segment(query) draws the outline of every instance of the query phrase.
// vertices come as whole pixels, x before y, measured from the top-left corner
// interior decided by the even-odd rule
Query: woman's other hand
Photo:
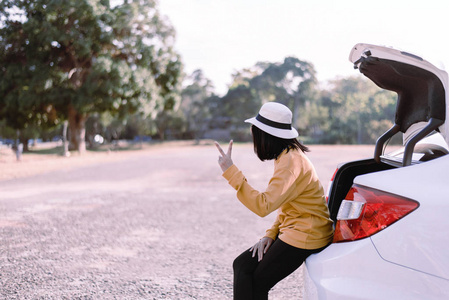
[[[233,162],[231,157],[232,151],[233,140],[231,140],[229,144],[226,154],[220,146],[219,143],[215,141],[215,144],[217,148],[221,155],[219,157],[218,162],[223,172],[225,172],[229,167],[233,165]]]
[[[252,252],[252,257],[255,257],[255,255],[258,255],[258,260],[259,262],[262,260],[263,256],[268,250],[273,243],[275,241],[271,238],[267,237],[264,237],[252,247],[248,250]]]

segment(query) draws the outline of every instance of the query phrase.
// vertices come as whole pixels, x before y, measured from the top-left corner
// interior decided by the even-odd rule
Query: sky
[[[175,47],[182,58],[187,75],[200,68],[214,84],[216,93],[221,96],[225,94],[235,72],[253,66],[260,61],[273,62],[282,62],[288,55],[314,64],[318,80],[323,83],[336,78],[360,74],[348,60],[350,51],[355,44],[364,43],[387,46],[419,55],[441,69],[449,68],[449,0],[374,0],[370,1],[352,0],[166,0],[159,0],[160,13],[167,16],[176,31]]]

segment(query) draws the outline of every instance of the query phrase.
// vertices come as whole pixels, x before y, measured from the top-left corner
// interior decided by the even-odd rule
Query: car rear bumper
[[[311,256],[306,261],[306,267],[304,271],[304,299],[340,299],[344,300],[359,299],[449,299],[449,281],[386,261],[381,258],[370,238],[353,242],[333,244],[321,252]]]

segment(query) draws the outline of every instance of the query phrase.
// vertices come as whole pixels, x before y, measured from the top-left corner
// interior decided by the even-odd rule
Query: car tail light
[[[382,230],[393,223],[407,215],[418,207],[419,203],[413,200],[396,195],[358,185],[353,185],[349,191],[345,200],[341,203],[338,214],[333,242],[339,242],[352,241],[368,237]]]

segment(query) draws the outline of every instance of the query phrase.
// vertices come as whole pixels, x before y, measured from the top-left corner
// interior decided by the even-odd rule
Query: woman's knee
[[[240,255],[236,258],[234,259],[233,264],[233,268],[234,272],[243,271],[247,272],[250,271],[252,272],[257,266],[257,261],[256,259],[252,257],[252,255],[250,251],[245,251]]]
[[[242,256],[244,255],[242,255],[238,256],[238,257],[234,259],[233,264],[233,270],[235,271],[240,270],[245,263],[246,259]]]

